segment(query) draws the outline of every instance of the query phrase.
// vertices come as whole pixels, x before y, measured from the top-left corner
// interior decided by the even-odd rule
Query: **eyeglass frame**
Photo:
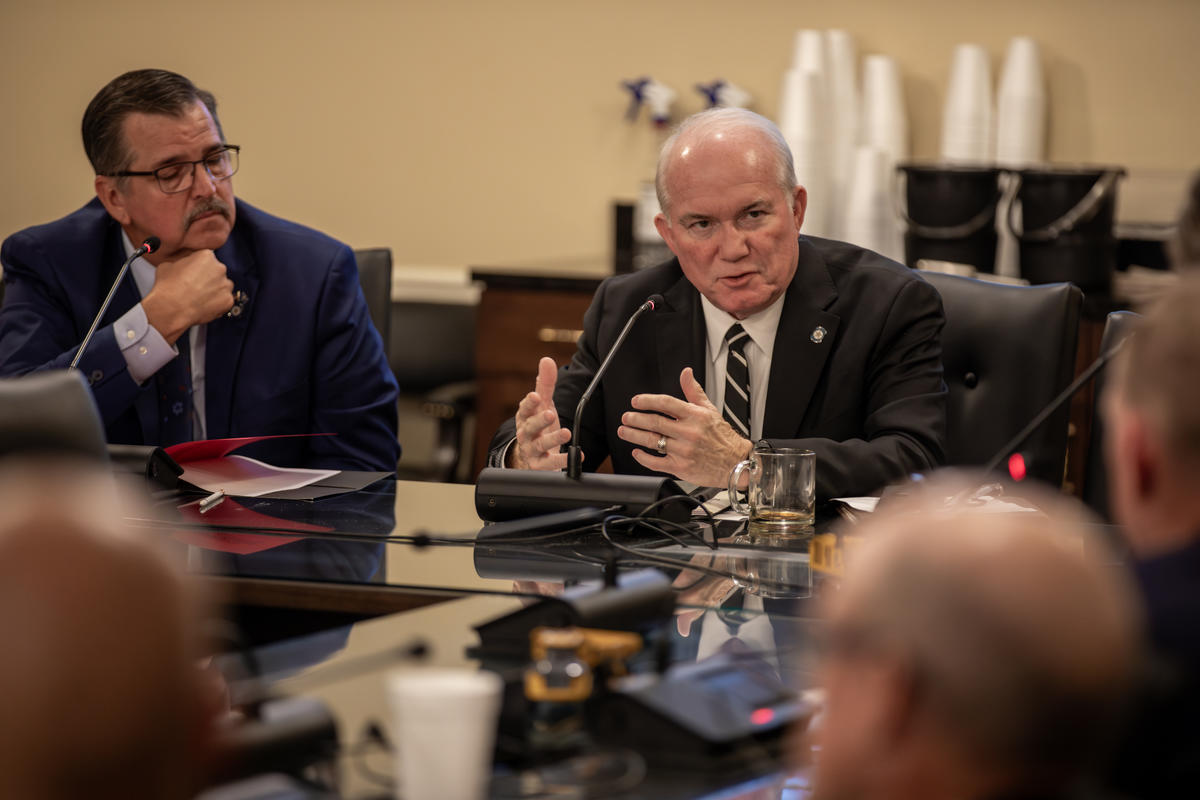
[[[213,181],[229,180],[237,171],[237,167],[228,175],[219,178],[213,175],[206,162],[218,154],[224,154],[232,151],[239,159],[240,168],[240,145],[223,144],[220,148],[210,153],[201,159],[188,161],[174,161],[149,171],[138,171],[126,170],[110,173],[100,173],[106,177],[122,178],[127,177],[154,177],[159,189],[165,194],[176,194],[187,191],[194,185],[194,173],[196,165],[203,165],[206,172]],[[170,168],[189,166],[192,177],[191,182],[185,187],[171,191],[165,189],[158,175],[159,171]]]

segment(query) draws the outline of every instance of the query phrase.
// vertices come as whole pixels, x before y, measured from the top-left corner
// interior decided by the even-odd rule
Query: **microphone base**
[[[586,473],[574,480],[562,472],[493,468],[484,468],[477,479],[475,495],[476,510],[482,520],[496,522],[574,509],[586,506],[599,507],[618,506],[620,515],[636,516],[658,501],[686,494],[673,480],[664,477]],[[692,507],[685,499],[657,505],[650,513],[652,517],[684,522],[690,517]]]

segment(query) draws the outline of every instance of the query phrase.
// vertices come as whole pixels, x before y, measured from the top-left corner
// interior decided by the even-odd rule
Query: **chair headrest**
[[[73,370],[55,370],[0,380],[0,457],[26,453],[70,454],[107,461],[108,457],[103,425],[92,394],[82,374]]]

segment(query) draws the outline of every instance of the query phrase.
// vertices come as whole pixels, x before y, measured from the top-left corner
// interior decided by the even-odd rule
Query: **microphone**
[[[585,506],[604,508],[618,505],[620,514],[634,516],[653,509],[655,516],[682,522],[689,518],[692,507],[683,501],[677,503],[665,502],[668,498],[685,495],[677,483],[665,477],[590,473],[582,473],[582,454],[578,444],[578,433],[583,409],[639,315],[664,304],[663,296],[655,294],[649,297],[630,317],[581,398],[576,410],[566,473],[545,471],[498,468],[485,468],[478,476],[475,495],[476,509],[481,519],[496,522],[570,510]]]
[[[161,240],[155,236],[150,236],[130,255],[121,268],[98,312],[94,318],[89,329],[70,364],[68,369],[77,369],[77,365],[96,330],[101,319],[107,310],[121,281],[124,277],[133,261],[140,257],[151,254],[158,250],[161,245]]]
[[[639,306],[630,317],[579,400],[575,413],[571,441],[568,450],[567,476],[574,480],[580,480],[582,472],[582,452],[578,444],[579,427],[584,408],[609,367],[610,364],[637,320],[642,314],[664,304],[664,300],[661,294],[653,294]]]
[[[1008,457],[1009,477],[1018,482],[1026,478],[1024,458],[1016,450],[1066,402],[1103,369],[1120,350],[1128,340],[1127,336],[1102,353],[1073,381],[1010,440],[1004,444],[981,469],[982,482],[970,485],[948,499],[948,503],[957,503],[971,496],[976,496],[999,485],[987,477]],[[891,502],[907,496],[917,484],[925,480],[926,476],[921,473],[912,473],[906,481],[885,488],[880,499],[880,508],[886,502]]]
[[[1071,383],[993,456],[982,469],[983,474],[987,475],[994,471],[1005,458],[1012,454],[1043,424],[1066,402],[1071,398],[1099,372],[1118,352],[1129,338],[1127,337],[1120,340],[1109,349],[1101,354]]]

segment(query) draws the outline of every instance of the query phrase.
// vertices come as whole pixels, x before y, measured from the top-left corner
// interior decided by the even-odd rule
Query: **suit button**
[[[96,369],[91,372],[89,378],[89,384],[94,384],[100,381],[104,376],[102,370]]]
[[[974,372],[968,372],[964,375],[963,382],[967,388],[975,388],[978,383],[978,378]]]

